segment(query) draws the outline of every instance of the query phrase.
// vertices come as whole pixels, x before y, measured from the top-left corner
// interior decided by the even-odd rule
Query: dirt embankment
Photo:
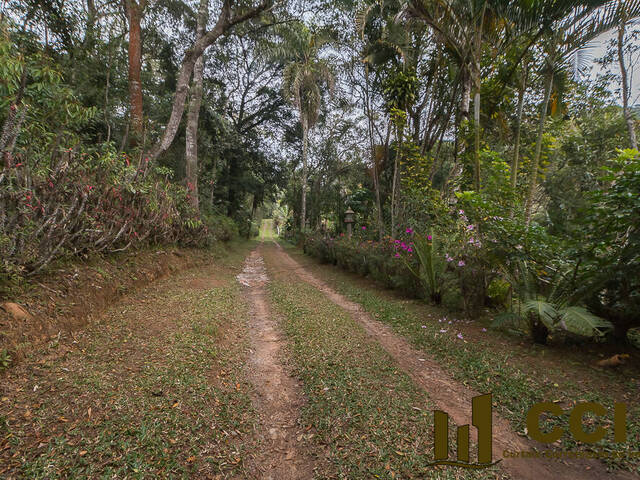
[[[96,259],[83,263],[62,264],[43,275],[30,279],[28,283],[13,288],[10,293],[0,294],[0,352],[6,350],[11,358],[11,364],[18,362],[33,348],[59,335],[71,334],[101,314],[113,301],[173,272],[204,264],[213,259],[212,251],[171,247],[140,251],[133,251]]]

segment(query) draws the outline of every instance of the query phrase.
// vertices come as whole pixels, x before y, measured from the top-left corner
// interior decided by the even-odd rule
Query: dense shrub
[[[0,274],[32,274],[38,272],[55,259],[69,254],[78,255],[97,252],[113,252],[139,245],[159,243],[176,243],[184,245],[201,245],[206,242],[208,229],[197,217],[188,204],[185,189],[169,181],[166,169],[135,166],[127,156],[109,150],[84,154],[68,148],[52,165],[35,164],[17,155],[15,165],[0,172]]]
[[[57,258],[73,255],[82,256],[93,253],[107,253],[150,244],[204,245],[213,238],[190,205],[185,187],[171,181],[173,170],[150,164],[137,147],[132,153],[117,152],[112,142],[99,142],[93,135],[98,108],[83,105],[73,88],[66,82],[63,68],[40,45],[34,36],[20,33],[5,22],[0,22],[0,149],[2,164],[0,168],[0,280],[37,273]],[[221,240],[231,238],[236,230],[232,223],[217,218],[210,226]]]
[[[593,193],[593,202],[584,216],[585,222],[583,232],[583,247],[579,254],[584,263],[576,273],[577,282],[583,292],[588,295],[588,303],[595,312],[609,319],[615,324],[617,338],[625,339],[629,329],[640,326],[640,154],[635,150],[623,150],[604,170],[605,174],[601,179],[605,186]]]
[[[219,241],[226,242],[234,239],[239,236],[239,232],[237,224],[230,218],[224,215],[216,213],[208,213],[202,212],[201,217],[207,228],[210,234],[210,241]]]
[[[391,237],[386,237],[380,242],[355,238],[349,239],[345,236],[333,237],[323,237],[319,235],[307,235],[304,241],[304,249],[306,253],[324,262],[333,264],[352,272],[362,275],[366,275],[390,288],[397,289],[408,295],[423,298],[425,294],[419,279],[414,276],[408,265],[412,265],[414,269],[418,269],[418,262],[411,252],[405,253],[403,257],[398,253],[401,249]]]

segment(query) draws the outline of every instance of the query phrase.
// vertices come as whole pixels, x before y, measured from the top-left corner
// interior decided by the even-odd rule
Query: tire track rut
[[[471,419],[471,398],[480,394],[458,382],[435,361],[424,352],[416,349],[405,339],[395,334],[390,327],[374,319],[358,304],[349,300],[315,277],[285,252],[276,241],[273,249],[283,269],[296,274],[300,279],[321,291],[332,301],[350,313],[369,335],[379,342],[398,364],[428,395],[431,400],[441,409],[447,412],[455,424],[460,425],[469,424]],[[521,480],[565,479],[570,480],[632,480],[640,477],[630,472],[617,471],[609,473],[601,461],[589,459],[576,459],[558,460],[542,458],[502,458],[504,450],[520,451],[524,450],[543,449],[548,447],[519,436],[513,431],[509,422],[493,411],[493,460],[502,459],[501,465],[514,479]]]
[[[251,309],[251,315],[249,321],[249,335],[251,347],[248,376],[256,391],[253,401],[260,418],[260,425],[257,434],[260,447],[251,466],[252,478],[267,480],[278,480],[311,479],[314,475],[315,460],[313,454],[299,439],[304,433],[298,422],[300,408],[304,402],[302,390],[294,378],[290,376],[279,358],[284,341],[269,308],[264,287],[268,280],[263,260],[258,247],[246,258],[242,273],[237,276],[237,281],[245,286]]]

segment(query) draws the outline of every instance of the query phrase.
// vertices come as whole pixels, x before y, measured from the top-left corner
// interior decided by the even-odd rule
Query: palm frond
[[[495,316],[489,327],[499,329],[505,328],[518,328],[521,326],[522,320],[520,316],[513,312],[504,312]]]
[[[559,325],[564,329],[572,333],[588,337],[601,337],[614,328],[612,323],[591,313],[583,307],[573,306],[561,310],[561,318]]]
[[[555,328],[560,314],[552,304],[544,300],[529,300],[523,304],[523,311],[535,314],[547,327],[551,329]]]

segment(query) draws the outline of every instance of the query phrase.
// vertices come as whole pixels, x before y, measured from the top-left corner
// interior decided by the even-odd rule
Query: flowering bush
[[[419,279],[413,274],[411,269],[419,270],[419,263],[409,238],[399,239],[384,236],[383,241],[361,240],[354,237],[350,240],[346,236],[324,237],[317,235],[309,235],[305,238],[304,249],[306,253],[317,258],[326,263],[331,263],[352,272],[362,275],[367,275],[390,288],[398,289],[407,294],[419,297],[425,296]]]

